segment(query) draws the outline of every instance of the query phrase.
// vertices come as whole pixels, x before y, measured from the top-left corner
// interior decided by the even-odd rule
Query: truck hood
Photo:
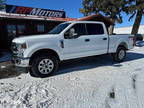
[[[25,36],[17,38],[14,39],[13,42],[18,43],[24,43],[30,41],[34,41],[35,40],[36,41],[37,40],[50,39],[56,36],[58,36],[58,34],[43,34],[39,35],[35,35],[29,36]]]

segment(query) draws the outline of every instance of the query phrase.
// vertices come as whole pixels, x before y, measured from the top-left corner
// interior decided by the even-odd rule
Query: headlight
[[[26,43],[21,43],[23,44],[17,44],[17,49],[20,50],[25,50],[27,47]]]
[[[17,50],[17,56],[22,57],[24,53],[24,52],[27,47],[26,43],[21,43],[23,44],[16,44]]]

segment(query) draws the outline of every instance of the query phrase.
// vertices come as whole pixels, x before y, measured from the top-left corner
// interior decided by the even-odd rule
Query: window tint
[[[7,30],[8,34],[8,39],[12,40],[13,39],[16,37],[16,25],[9,25],[8,23],[7,28],[8,32]]]
[[[19,25],[17,26],[18,30],[18,34],[21,35],[25,34],[26,31],[25,26],[26,25]]]
[[[103,26],[100,24],[86,24],[87,26],[87,31],[89,35],[93,35],[104,34]]]
[[[44,25],[40,24],[42,25],[37,25],[37,32],[41,33],[44,32]]]
[[[81,35],[86,35],[86,33],[85,24],[76,24],[72,27],[70,28],[74,28],[75,32],[76,33],[80,36]]]

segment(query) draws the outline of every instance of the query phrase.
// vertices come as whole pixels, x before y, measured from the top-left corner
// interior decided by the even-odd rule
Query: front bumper
[[[11,60],[14,65],[20,67],[30,67],[29,64],[30,58],[22,58],[14,56],[13,56]]]

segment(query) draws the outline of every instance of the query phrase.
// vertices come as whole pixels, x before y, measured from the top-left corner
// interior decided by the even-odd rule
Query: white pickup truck
[[[17,38],[13,40],[12,45],[13,56],[12,59],[13,63],[18,67],[24,68],[28,68],[30,73],[32,76],[41,77],[46,77],[50,75],[50,73],[57,71],[59,63],[64,60],[66,60],[78,58],[91,56],[105,54],[112,54],[115,61],[119,62],[123,61],[126,55],[126,50],[133,48],[133,35],[109,35],[105,26],[104,23],[100,22],[82,21],[75,21],[73,22],[66,22],[59,25],[47,34],[41,35],[30,36]]]

